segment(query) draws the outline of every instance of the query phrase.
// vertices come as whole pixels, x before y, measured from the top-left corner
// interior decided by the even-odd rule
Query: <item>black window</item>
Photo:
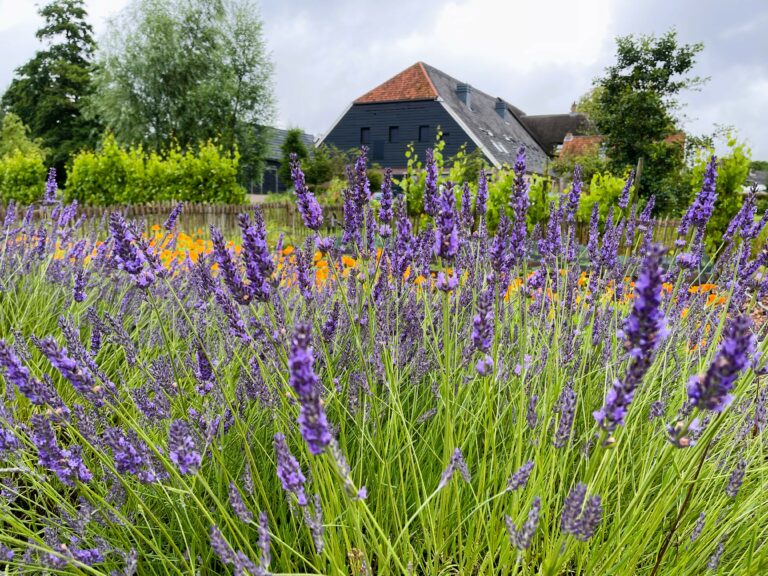
[[[419,127],[419,142],[425,142],[429,141],[430,137],[430,133],[429,126],[427,125],[422,125],[420,126]]]
[[[364,127],[360,129],[360,144],[363,145],[369,145],[370,143],[370,128],[368,127]]]
[[[389,141],[390,143],[394,143],[399,142],[399,126],[390,126],[389,129]]]

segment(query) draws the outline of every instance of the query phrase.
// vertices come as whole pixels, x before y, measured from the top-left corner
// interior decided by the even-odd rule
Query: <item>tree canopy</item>
[[[111,23],[98,55],[95,81],[97,88],[92,109],[123,144],[141,143],[152,150],[164,149],[176,142],[185,148],[214,137],[225,147],[239,146],[243,164],[248,165],[260,158],[263,145],[254,126],[269,123],[273,115],[272,67],[262,36],[262,24],[253,0],[136,0]]]
[[[603,135],[606,152],[616,172],[620,172],[644,159],[644,175],[640,183],[642,195],[657,194],[657,208],[663,211],[671,210],[679,197],[680,182],[674,180],[684,161],[683,147],[680,138],[669,138],[680,131],[679,125],[677,96],[682,90],[698,87],[704,80],[689,75],[695,64],[696,55],[704,48],[702,43],[678,45],[676,31],[672,30],[659,37],[648,35],[638,37],[631,35],[617,38],[616,63],[606,69],[603,76],[595,80],[594,101],[589,109],[599,133]]]
[[[28,126],[32,137],[41,139],[48,152],[46,162],[57,169],[60,180],[64,180],[67,159],[82,148],[92,146],[98,137],[98,124],[95,120],[86,118],[83,113],[84,105],[92,90],[90,67],[92,63],[95,47],[92,28],[88,20],[83,0],[53,0],[38,11],[45,23],[36,33],[37,38],[44,44],[45,48],[37,52],[32,59],[17,69],[13,80],[1,100],[3,109],[16,115]]]

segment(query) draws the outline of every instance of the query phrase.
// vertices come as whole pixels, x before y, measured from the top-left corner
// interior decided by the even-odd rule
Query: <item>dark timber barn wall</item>
[[[369,127],[369,161],[393,168],[401,168],[406,166],[405,152],[408,143],[413,142],[415,151],[422,163],[427,148],[433,147],[438,126],[442,129],[446,143],[443,154],[446,158],[456,155],[462,144],[467,143],[467,153],[475,150],[476,146],[439,102],[435,101],[414,101],[364,104],[354,104],[325,138],[324,142],[343,150],[361,147],[361,129]],[[390,127],[398,127],[398,135],[397,142],[389,142]],[[427,134],[422,134],[424,141],[419,141],[420,126],[428,126]]]

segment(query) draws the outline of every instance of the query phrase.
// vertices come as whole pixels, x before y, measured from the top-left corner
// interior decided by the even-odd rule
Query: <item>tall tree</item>
[[[644,164],[641,192],[645,197],[655,192],[657,196],[656,206],[662,211],[675,210],[676,198],[688,196],[676,190],[683,183],[677,176],[683,165],[684,158],[682,142],[673,136],[679,132],[679,119],[676,114],[679,109],[678,95],[682,90],[698,87],[704,80],[688,76],[695,64],[695,57],[704,48],[702,43],[678,45],[676,32],[672,30],[659,37],[651,35],[636,37],[632,35],[617,38],[616,63],[606,69],[605,75],[595,80],[594,105],[590,110],[599,132],[603,135],[607,153],[615,170],[620,171],[642,159]]]
[[[95,78],[97,87],[92,109],[123,144],[140,143],[151,149],[164,149],[173,141],[185,147],[216,137],[227,147],[239,146],[243,165],[252,167],[263,155],[263,141],[255,127],[271,121],[273,110],[271,75],[272,68],[262,36],[262,24],[253,0],[136,0],[110,24],[107,40],[101,46]]]
[[[84,104],[92,91],[90,68],[95,50],[92,27],[88,21],[83,0],[54,0],[38,10],[45,23],[36,33],[37,38],[45,45],[32,59],[18,69],[11,84],[2,97],[1,103],[4,110],[15,113],[30,130],[32,137],[41,139],[48,152],[46,162],[56,168],[61,183],[65,178],[65,167],[67,159],[82,148],[93,145],[98,135],[98,125],[95,120],[86,118],[83,113]]]

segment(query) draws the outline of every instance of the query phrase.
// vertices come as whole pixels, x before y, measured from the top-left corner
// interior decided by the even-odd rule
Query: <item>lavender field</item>
[[[486,225],[487,187],[483,172],[478,183],[438,183],[437,170],[427,161],[424,206],[428,222],[417,235],[387,171],[375,202],[362,152],[345,191],[343,236],[323,236],[323,210],[305,183],[299,162],[292,163],[296,205],[309,232],[305,243],[267,242],[267,224],[257,208],[239,216],[240,237],[233,243],[215,228],[198,251],[176,227],[180,204],[157,232],[114,212],[101,227],[77,218],[77,206],[61,204],[53,179],[42,202],[30,208],[10,205],[0,231],[0,491],[0,569],[4,574],[163,575],[227,574],[440,575],[530,574],[613,575],[764,574],[768,572],[768,415],[764,329],[751,319],[768,294],[768,247],[754,245],[768,218],[758,213],[753,193],[732,221],[716,254],[704,252],[707,224],[717,206],[717,162],[713,156],[696,199],[682,218],[673,249],[653,243],[653,200],[638,202],[630,180],[604,223],[595,204],[588,244],[578,245],[575,231],[582,186],[578,166],[570,189],[553,203],[547,224],[529,229],[525,149],[519,151],[505,212],[492,234]]]

